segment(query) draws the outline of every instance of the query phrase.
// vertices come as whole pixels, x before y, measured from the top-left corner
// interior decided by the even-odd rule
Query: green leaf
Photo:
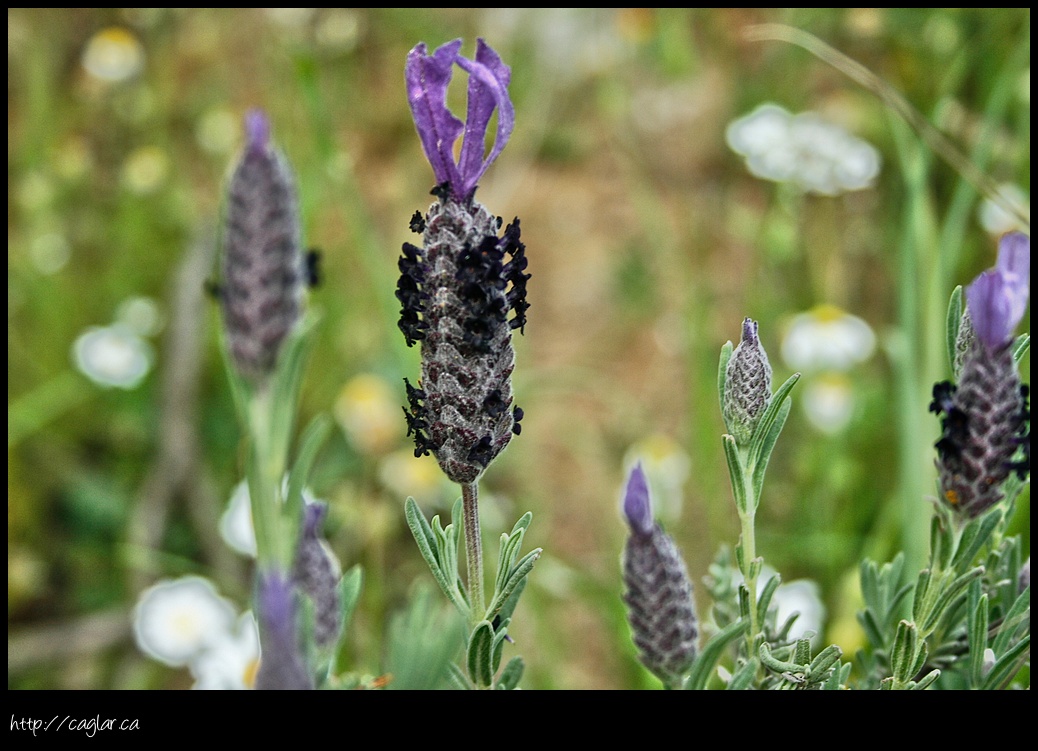
[[[806,673],[806,677],[814,682],[821,680],[840,660],[843,654],[841,648],[836,645],[829,645],[818,654],[811,662]]]
[[[419,583],[407,608],[392,618],[387,632],[385,672],[393,676],[387,687],[393,690],[429,690],[443,688],[451,682],[449,665],[460,655],[465,633],[460,616],[451,608],[434,601],[431,588],[424,581]]]
[[[952,566],[956,571],[960,571],[972,563],[983,546],[990,540],[993,533],[1003,521],[1003,509],[995,509],[990,512],[968,523],[963,531],[958,547],[952,561]]]
[[[298,526],[303,518],[303,490],[318,455],[331,430],[332,424],[331,419],[325,414],[319,414],[310,422],[301,439],[297,458],[289,473],[287,495],[285,499],[285,517],[291,520],[295,527],[292,531],[292,539],[298,539]]]
[[[748,500],[745,493],[744,470],[734,436],[724,434],[722,439],[732,485],[734,498],[738,512],[742,514],[748,513]]]
[[[769,404],[762,415],[755,429],[751,440],[748,454],[751,465],[757,465],[763,453],[763,446],[770,438],[773,426],[784,407],[786,398],[801,376],[799,373],[794,373],[775,391]],[[789,408],[785,407],[786,415]],[[770,445],[774,446],[774,439]]]
[[[718,391],[722,417],[724,413],[724,399],[726,375],[727,366],[734,350],[733,342],[729,341],[722,346],[718,372]]]
[[[467,661],[470,679],[478,686],[489,687],[493,684],[493,672],[492,668],[494,631],[491,622],[484,620],[479,622],[473,630],[470,636],[467,654]]]
[[[867,638],[874,647],[878,649],[883,649],[886,645],[883,633],[878,624],[874,615],[870,609],[866,609],[858,612],[857,618],[863,629]]]
[[[486,612],[486,618],[491,619],[501,610],[507,600],[528,575],[542,552],[542,548],[537,548],[524,556],[514,567],[506,579],[505,583],[495,594],[490,606]]]
[[[981,565],[957,577],[940,591],[931,611],[927,615],[920,627],[923,633],[930,634],[936,626],[940,618],[948,608],[952,606],[956,599],[962,595],[969,584],[973,579],[983,575],[984,569]]]
[[[285,340],[279,353],[275,371],[271,379],[271,387],[273,391],[273,408],[271,420],[271,443],[278,456],[287,457],[289,444],[294,427],[299,398],[302,375],[308,355],[316,339],[315,332],[321,314],[315,309],[310,309],[305,316]]]
[[[438,555],[439,543],[435,534],[415,501],[412,497],[408,497],[405,502],[405,518],[420,551],[441,590],[462,613],[467,616],[469,609],[467,605],[459,596],[457,590],[457,580],[449,580],[441,566]],[[438,516],[434,520],[438,527]]]
[[[923,569],[919,573],[914,594],[914,598],[912,612],[913,619],[919,620],[924,616],[923,609],[927,604],[928,588],[930,584],[931,572],[929,569]]]
[[[452,662],[447,666],[447,679],[456,690],[473,690],[474,687],[470,680],[458,666]]]
[[[745,690],[749,688],[755,680],[757,671],[760,665],[759,660],[753,659],[745,662],[732,676],[725,690]]]
[[[1029,349],[1030,339],[1030,334],[1021,334],[1014,342],[1012,355],[1015,363],[1019,363]]]
[[[981,684],[983,676],[982,672],[984,657],[984,652],[988,646],[988,623],[989,619],[988,604],[988,598],[986,594],[981,595],[981,582],[978,578],[970,583],[968,590],[967,627],[967,635],[969,647],[969,665],[970,685],[975,687]]]
[[[894,679],[900,683],[907,683],[915,674],[913,669],[916,659],[918,639],[918,631],[915,624],[905,620],[901,620],[898,625],[891,653],[891,667]]]
[[[940,669],[934,669],[917,682],[913,682],[909,687],[913,690],[924,690],[934,683],[941,674]]]
[[[1008,651],[996,660],[995,664],[985,677],[982,689],[987,690],[1001,690],[1006,688],[1026,662],[1029,657],[1030,634],[1028,634]]]
[[[781,582],[781,576],[777,574],[768,580],[758,598],[758,623],[764,623],[771,602],[774,594]]]
[[[779,435],[783,428],[791,408],[791,398],[786,398],[780,406],[768,433],[764,438],[759,448],[759,454],[754,461],[752,482],[755,500],[760,500],[766,470]]]
[[[363,585],[363,570],[359,564],[355,564],[341,578],[338,585],[338,590],[342,623],[342,633],[345,634],[356,608]]]
[[[689,690],[703,690],[728,645],[743,635],[750,628],[747,620],[741,619],[733,622],[709,639],[694,662],[685,687]]]
[[[993,645],[994,650],[996,654],[1001,654],[1007,650],[1011,641],[1015,638],[1020,629],[1029,629],[1030,617],[1030,610],[1029,605],[1031,589],[1029,585],[1017,598],[1006,614]]]
[[[502,534],[501,540],[497,574],[495,582],[495,592],[503,589],[522,544],[525,528],[514,529],[511,535]]]
[[[758,653],[761,663],[768,669],[777,674],[790,673],[803,673],[805,666],[792,661],[781,660],[774,657],[771,652],[769,645],[765,642],[760,645]]]
[[[495,688],[499,690],[514,690],[518,685],[524,671],[525,665],[523,660],[520,656],[515,656],[507,663],[498,680]]]
[[[962,299],[963,295],[962,286],[958,285],[953,290],[950,297],[946,318],[946,344],[950,370],[954,373],[954,368],[956,353],[956,346],[963,310],[963,304]]]

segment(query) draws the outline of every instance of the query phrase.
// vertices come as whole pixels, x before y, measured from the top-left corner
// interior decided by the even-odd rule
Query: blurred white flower
[[[73,359],[76,366],[82,373],[99,385],[106,387],[117,387],[129,390],[137,387],[149,371],[152,359],[151,346],[125,324],[117,323],[106,327],[90,327],[76,339],[73,345]]]
[[[226,543],[237,552],[253,558],[257,555],[257,546],[251,508],[251,498],[247,481],[241,481],[233,490],[227,506],[219,521],[219,532]],[[308,505],[319,502],[308,487],[302,490],[304,503]],[[283,494],[288,492],[288,480],[287,475],[283,481],[282,490]]]
[[[745,157],[748,170],[757,177],[778,182],[792,182],[809,192],[832,196],[869,187],[880,171],[880,154],[873,146],[811,112],[793,115],[778,105],[768,103],[760,106],[752,112],[730,123],[726,130],[727,144],[736,152]]]
[[[779,629],[794,612],[800,614],[792,626],[789,635],[792,639],[820,637],[825,624],[826,610],[822,601],[818,584],[812,580],[800,579],[779,586],[774,595],[771,605],[777,609],[776,624]]]
[[[260,653],[258,628],[252,612],[247,612],[239,618],[236,629],[228,632],[220,639],[208,647],[190,663],[190,670],[196,681],[192,688],[198,690],[245,690],[254,688]]]
[[[978,208],[978,220],[985,231],[996,237],[1014,230],[1028,232],[1028,229],[1019,218],[1005,209],[1001,204],[986,197]],[[999,186],[998,191],[1008,203],[1029,208],[1030,203],[1029,197],[1021,188],[1014,184],[1007,183]]]
[[[132,33],[122,27],[109,27],[98,32],[91,37],[84,50],[81,61],[84,68],[88,73],[98,79],[108,82],[119,82],[131,78],[144,67],[144,51],[142,45]]]
[[[196,576],[189,576],[174,580],[165,580],[143,591],[134,610],[133,630],[138,647],[149,656],[170,666],[178,667],[186,665],[203,652],[206,648],[223,640],[230,634],[236,617],[235,610],[231,603],[219,596],[210,581]]]
[[[794,317],[783,340],[781,351],[783,359],[790,368],[806,373],[830,370],[845,371],[870,357],[875,349],[876,339],[871,327],[862,319],[852,315],[833,305],[822,304]]]
[[[361,453],[379,455],[393,447],[403,433],[404,422],[401,412],[402,393],[396,394],[380,376],[364,373],[353,377],[343,387],[334,405],[334,415],[351,444]]]
[[[850,379],[841,372],[826,372],[811,378],[804,386],[800,402],[805,414],[812,425],[825,434],[835,435],[843,431],[849,424],[854,413],[855,398]]]
[[[252,519],[249,490],[246,481],[242,481],[234,489],[227,507],[221,517],[219,524],[219,532],[226,543],[237,552],[250,557],[255,557],[257,553],[255,534]]]

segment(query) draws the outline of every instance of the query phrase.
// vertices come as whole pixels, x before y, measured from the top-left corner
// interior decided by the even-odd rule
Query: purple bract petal
[[[511,70],[482,39],[478,40],[475,61],[458,55],[462,42],[458,39],[439,47],[432,55],[427,55],[425,43],[418,44],[408,55],[405,72],[408,97],[417,131],[438,183],[448,182],[456,200],[465,201],[471,196],[479,180],[507,143],[514,125],[514,110],[507,92]],[[452,114],[445,103],[454,63],[469,73],[467,120],[465,124]],[[486,130],[495,107],[498,109],[498,122],[493,145],[489,155],[484,158]],[[464,132],[460,160],[455,162],[453,150],[454,142]]]
[[[1029,237],[1014,231],[1002,237],[999,247],[999,255],[996,267],[980,274],[966,290],[967,306],[977,335],[988,350],[992,351],[1008,343],[1016,327],[1020,322],[1026,309],[1029,293]]]
[[[250,152],[257,152],[265,150],[268,147],[270,138],[270,125],[269,120],[265,112],[260,109],[253,109],[246,114],[245,121],[248,148]]]
[[[625,492],[623,510],[632,531],[642,536],[650,535],[655,526],[652,514],[651,504],[647,479],[639,462],[631,471]]]
[[[408,97],[414,121],[426,155],[432,167],[438,183],[448,182],[452,185],[459,184],[459,173],[453,157],[453,145],[463,129],[463,123],[450,112],[446,105],[447,88],[450,83],[453,67],[462,43],[461,38],[440,46],[432,55],[426,55],[426,44],[420,43],[409,53],[405,67],[405,79]]]

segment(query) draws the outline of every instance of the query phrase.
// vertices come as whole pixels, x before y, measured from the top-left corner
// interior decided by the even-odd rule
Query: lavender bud
[[[325,647],[335,644],[338,640],[342,626],[340,602],[338,587],[341,571],[338,561],[320,535],[320,528],[327,512],[327,505],[319,502],[307,504],[304,513],[304,520],[293,566],[293,579],[298,588],[312,600],[315,614],[314,639],[318,647]]]
[[[259,577],[257,604],[259,612],[261,659],[256,678],[256,689],[261,690],[290,690],[313,689],[314,684],[301,653],[297,635],[295,592],[288,578],[276,571]]]
[[[697,621],[691,583],[684,563],[673,541],[652,519],[651,504],[644,474],[639,465],[634,468],[628,481],[623,505],[624,513],[632,532],[627,541],[623,557],[623,577],[626,589],[623,599],[628,608],[628,618],[632,631],[632,637],[642,663],[668,686],[678,686],[696,658]]]
[[[742,339],[730,357],[726,368],[722,412],[726,426],[738,445],[748,444],[759,421],[771,401],[771,369],[767,355],[757,335],[758,323],[747,317],[743,322]]]
[[[221,286],[219,290],[224,314],[224,323],[228,347],[235,366],[241,375],[254,383],[262,382],[273,372],[282,343],[300,319],[306,274],[301,247],[297,202],[293,177],[285,160],[269,141],[269,123],[264,113],[255,109],[246,116],[247,143],[228,185]]]
[[[415,456],[433,453],[449,479],[462,484],[473,483],[519,431],[523,411],[513,404],[510,376],[514,366],[512,329],[524,330],[526,319],[526,259],[517,218],[498,236],[502,221],[473,199],[476,183],[507,142],[515,118],[507,92],[510,71],[481,39],[474,62],[458,55],[462,43],[457,39],[426,56],[423,43],[409,53],[405,77],[416,128],[439,185],[432,191],[438,198],[425,215],[412,216],[409,227],[423,236],[423,247],[404,243],[397,294],[402,306],[399,326],[409,346],[421,341],[423,377],[418,388],[405,381],[408,405],[404,410],[409,435],[415,436]],[[463,124],[446,107],[446,92],[454,63],[470,73],[467,122]],[[483,159],[483,141],[493,109],[498,108],[498,127],[491,155]],[[460,160],[456,164],[451,146],[464,130]]]

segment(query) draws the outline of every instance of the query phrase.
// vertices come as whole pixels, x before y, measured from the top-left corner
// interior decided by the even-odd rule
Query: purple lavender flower
[[[408,404],[404,409],[409,435],[414,435],[417,456],[432,452],[449,478],[461,484],[473,483],[519,431],[523,411],[513,404],[510,376],[514,366],[511,331],[524,329],[526,321],[526,260],[517,217],[498,238],[502,222],[474,199],[477,182],[505,146],[514,125],[514,113],[507,91],[511,71],[481,38],[473,61],[459,55],[461,39],[443,45],[430,55],[421,43],[408,54],[405,75],[408,97],[418,135],[438,183],[432,192],[438,198],[424,217],[416,211],[409,226],[423,237],[423,247],[404,243],[397,294],[402,306],[399,325],[409,346],[422,342],[422,380],[417,388],[405,381]],[[464,123],[450,112],[445,101],[455,63],[469,74],[467,119]],[[498,109],[498,126],[490,153],[484,157],[486,132],[493,110]],[[459,159],[455,161],[452,146],[464,133]]]
[[[223,309],[227,343],[233,363],[241,375],[255,383],[263,381],[273,372],[281,345],[301,317],[305,278],[305,265],[302,253],[295,186],[291,171],[283,157],[271,144],[269,122],[263,111],[253,110],[246,117],[247,143],[228,185],[222,276],[219,293]]]
[[[314,683],[306,668],[297,636],[297,609],[296,596],[289,578],[276,570],[259,576],[257,604],[258,603],[261,657],[256,679],[256,688],[262,690],[289,690],[314,689]]]
[[[938,455],[937,464],[942,497],[952,508],[968,517],[976,517],[1003,499],[1002,483],[1013,470],[1023,478],[1029,472],[1028,387],[1021,384],[1012,352],[1012,336],[1026,309],[1029,290],[1029,238],[1021,233],[1010,233],[1001,238],[996,268],[981,273],[966,290],[967,312],[963,317],[957,349],[962,351],[961,364],[957,355],[959,383],[942,382],[935,385],[930,410],[942,416],[942,435],[936,444]],[[1014,462],[1014,456],[1022,446],[1025,458]]]
[[[678,687],[696,657],[697,621],[691,583],[684,563],[673,541],[653,519],[648,484],[643,470],[639,464],[631,471],[624,496],[623,513],[631,529],[623,555],[623,574],[626,590],[623,598],[628,607],[628,618],[641,662],[668,686]]]

